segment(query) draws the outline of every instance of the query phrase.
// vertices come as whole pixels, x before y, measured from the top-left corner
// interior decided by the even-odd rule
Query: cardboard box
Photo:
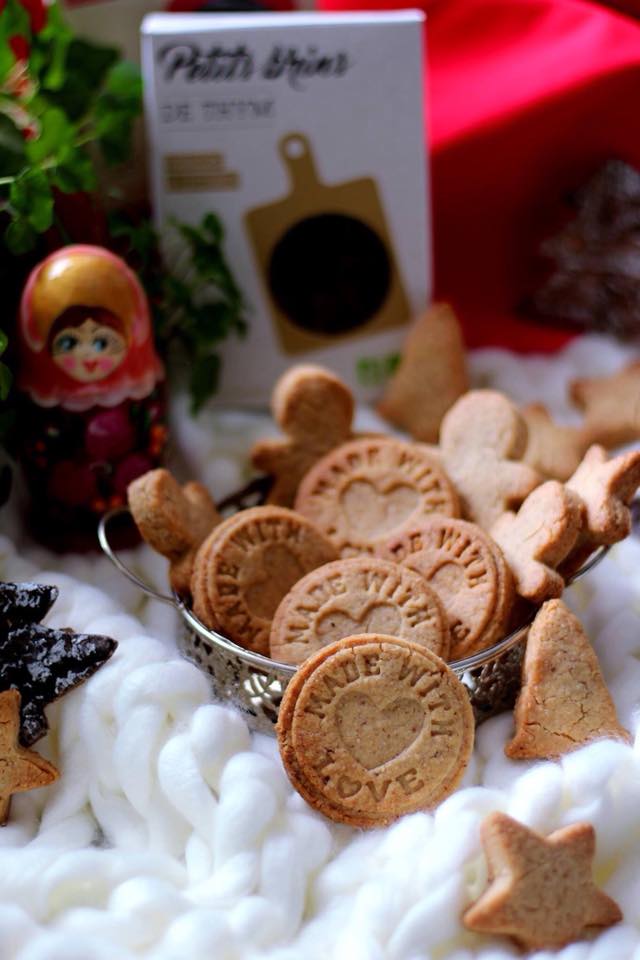
[[[144,20],[142,51],[153,198],[156,220],[162,229],[170,217],[195,224],[210,210],[224,221],[227,258],[249,306],[247,339],[225,343],[220,398],[226,402],[255,405],[267,403],[275,378],[294,361],[326,364],[346,379],[364,400],[376,394],[393,367],[409,318],[428,301],[430,291],[423,108],[422,13],[405,12],[364,14],[152,15]]]

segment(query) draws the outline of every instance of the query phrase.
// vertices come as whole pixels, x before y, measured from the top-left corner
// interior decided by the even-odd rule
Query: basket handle
[[[104,553],[114,565],[127,579],[138,587],[146,594],[156,600],[170,605],[176,609],[180,609],[181,605],[175,596],[161,593],[142,580],[122,561],[113,548],[108,537],[108,523],[119,516],[123,516],[130,513],[127,507],[119,507],[108,511],[101,517],[98,525],[97,534],[100,545]]]

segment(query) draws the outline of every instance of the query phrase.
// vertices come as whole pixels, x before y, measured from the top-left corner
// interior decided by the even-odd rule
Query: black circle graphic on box
[[[273,249],[269,263],[268,282],[273,297],[281,311],[298,327],[319,334],[341,334],[362,326],[375,316],[387,297],[391,280],[391,265],[389,255],[379,235],[361,220],[342,214],[328,213],[305,218],[285,232]]]

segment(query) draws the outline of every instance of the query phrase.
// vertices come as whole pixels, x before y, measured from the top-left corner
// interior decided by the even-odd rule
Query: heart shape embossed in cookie
[[[336,722],[341,739],[350,754],[366,769],[372,770],[399,756],[416,741],[424,726],[424,709],[417,700],[409,698],[399,698],[384,708],[380,708],[366,693],[352,692],[344,695],[336,706]]]
[[[420,498],[418,491],[409,485],[395,482],[380,489],[368,480],[353,480],[343,491],[341,497],[342,507],[347,518],[349,528],[355,535],[370,539],[379,538],[389,534],[409,518],[418,505]]]

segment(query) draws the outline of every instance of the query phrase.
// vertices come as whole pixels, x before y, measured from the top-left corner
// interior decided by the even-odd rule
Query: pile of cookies
[[[323,368],[303,366],[291,369],[276,385],[272,410],[285,438],[257,443],[252,461],[274,478],[266,503],[222,520],[207,490],[194,482],[181,487],[166,470],[156,470],[136,480],[129,488],[129,506],[144,539],[169,559],[173,590],[188,599],[201,623],[245,648],[299,668],[284,694],[277,730],[283,759],[292,782],[308,801],[334,819],[362,826],[382,824],[405,812],[432,806],[453,790],[464,772],[473,746],[474,721],[467,691],[448,665],[492,646],[539,607],[523,667],[523,687],[516,711],[516,733],[506,752],[513,757],[555,756],[597,736],[629,737],[618,721],[595,657],[579,623],[559,599],[567,579],[599,545],[612,544],[630,533],[629,505],[640,483],[640,450],[609,459],[603,447],[593,444],[567,482],[546,479],[524,459],[528,438],[525,417],[507,397],[493,390],[472,390],[459,397],[442,418],[439,446],[382,435],[356,435],[352,429],[353,400],[345,385]]]
[[[286,439],[260,442],[253,451],[253,462],[272,472],[273,482],[267,503],[222,520],[207,490],[193,482],[181,488],[166,470],[151,471],[129,486],[129,505],[144,539],[170,560],[172,587],[189,598],[202,623],[242,646],[284,663],[301,664],[314,652],[343,637],[367,632],[399,637],[432,650],[445,660],[456,661],[493,645],[522,619],[523,607],[561,596],[566,579],[597,546],[624,538],[630,530],[629,504],[640,481],[640,451],[608,459],[604,449],[594,444],[567,483],[544,478],[521,459],[527,447],[527,428],[523,416],[506,396],[491,390],[470,390],[453,404],[442,420],[439,447],[380,435],[354,436],[351,430],[353,398],[337,377],[320,368],[307,366],[292,368],[275,387],[273,410]]]

